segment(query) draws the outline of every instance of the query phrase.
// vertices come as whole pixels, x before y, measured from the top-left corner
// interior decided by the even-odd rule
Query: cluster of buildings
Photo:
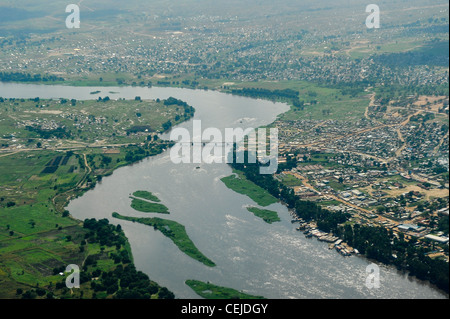
[[[434,113],[422,107],[408,105],[403,107],[369,108],[364,120],[353,122],[342,120],[278,120],[275,124],[279,129],[280,144],[279,149],[280,162],[294,159],[296,163],[294,167],[280,173],[279,178],[281,182],[286,175],[292,175],[300,181],[293,189],[298,197],[304,200],[313,201],[325,206],[331,211],[342,211],[350,213],[354,222],[369,225],[385,227],[399,233],[404,233],[407,237],[420,239],[420,244],[433,249],[433,257],[441,257],[448,260],[448,251],[442,249],[448,242],[448,232],[440,230],[439,221],[443,218],[448,218],[449,207],[448,184],[448,149],[448,126],[445,122],[445,116],[435,120]]]
[[[249,15],[250,23],[235,16],[210,16],[178,17],[166,20],[155,17],[149,30],[141,31],[130,23],[122,28],[110,28],[90,29],[87,35],[82,28],[69,34],[60,33],[56,35],[32,35],[24,39],[6,38],[1,41],[0,70],[8,72],[45,73],[60,75],[70,78],[90,78],[104,74],[118,74],[117,78],[125,83],[148,84],[148,79],[156,74],[166,76],[193,75],[198,78],[244,81],[277,80],[299,80],[338,83],[373,79],[380,82],[391,83],[437,84],[447,81],[448,73],[438,72],[421,65],[399,69],[376,62],[368,54],[356,59],[348,54],[354,47],[372,41],[371,36],[354,17],[344,20],[334,21],[335,28],[324,27],[319,12],[310,11],[306,25],[301,25],[296,15],[273,15],[265,18]],[[401,26],[394,28],[379,29],[380,37],[389,42],[404,36]],[[415,37],[425,36],[428,32],[424,30]],[[132,75],[132,79],[122,76],[123,74]]]

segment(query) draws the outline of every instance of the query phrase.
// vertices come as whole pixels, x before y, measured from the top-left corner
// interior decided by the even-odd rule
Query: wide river
[[[393,268],[380,265],[380,287],[369,289],[366,285],[367,272],[365,268],[373,262],[359,256],[343,257],[325,243],[306,238],[301,232],[296,231],[287,208],[279,203],[266,207],[278,212],[282,222],[267,224],[246,210],[247,205],[257,205],[249,198],[231,191],[219,179],[232,173],[228,164],[173,164],[168,151],[130,166],[120,168],[84,195],[70,202],[67,208],[73,217],[83,220],[87,218],[107,218],[112,223],[121,225],[130,242],[136,267],[147,274],[153,280],[173,291],[178,299],[199,298],[185,283],[188,278],[205,281],[273,299],[353,299],[394,299],[424,298],[436,299],[449,297],[429,285],[409,277]],[[11,84],[0,83],[0,96],[6,98],[64,98],[82,100],[104,97],[134,99],[137,95],[144,99],[164,99],[172,96],[185,101],[196,109],[194,120],[201,120],[202,128],[255,127],[273,122],[278,115],[289,109],[285,104],[233,96],[213,91],[166,88],[112,87],[78,87]],[[112,211],[128,216],[149,217],[158,215],[140,213],[131,208],[129,195],[137,190],[147,190],[157,195],[170,210],[170,215],[163,215],[159,217],[175,220],[185,226],[189,236],[201,252],[216,263],[216,267],[208,267],[184,254],[167,238],[151,227],[112,218]],[[192,132],[192,120],[179,125]],[[97,96],[89,93],[97,90],[101,91]]]

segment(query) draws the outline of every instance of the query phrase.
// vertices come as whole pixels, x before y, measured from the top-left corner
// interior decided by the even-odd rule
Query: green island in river
[[[139,191],[134,192],[132,196],[129,197],[133,199],[132,200],[131,207],[136,210],[142,212],[147,213],[151,213],[170,214],[170,213],[165,205],[158,203],[162,201],[150,192],[146,191],[139,190]]]
[[[214,285],[210,283],[205,283],[201,281],[195,280],[186,280],[186,284],[191,288],[200,296],[206,299],[266,299],[261,296],[255,296],[244,293],[231,288],[223,287]]]
[[[154,203],[143,200],[136,198],[132,198],[132,200],[131,207],[136,210],[141,212],[148,213],[154,213],[169,214],[168,208],[164,205],[162,204]]]
[[[231,175],[223,178],[220,180],[230,189],[236,192],[241,194],[246,195],[259,205],[265,207],[277,202],[279,201],[274,197],[266,190],[255,184],[247,179],[242,172],[236,170],[232,170],[235,175]]]
[[[201,253],[191,240],[187,234],[184,226],[174,221],[158,218],[143,218],[122,216],[115,211],[111,216],[118,219],[136,222],[146,225],[151,226],[160,231],[167,237],[171,239],[180,250],[189,256],[201,262],[207,266],[212,267],[216,266],[214,262],[213,262]]]
[[[133,196],[136,197],[148,200],[155,202],[161,202],[161,200],[156,196],[150,192],[146,191],[145,191],[140,190],[133,193]]]
[[[269,210],[257,208],[258,207],[247,207],[247,209],[248,211],[253,213],[256,216],[262,219],[267,223],[272,224],[273,222],[277,222],[281,220],[279,217],[277,212]]]

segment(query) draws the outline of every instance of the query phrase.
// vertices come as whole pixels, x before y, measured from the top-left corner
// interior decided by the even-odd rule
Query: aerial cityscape
[[[347,1],[245,0],[120,1],[83,0],[75,4],[61,0],[0,1],[0,299],[440,299],[449,299],[449,3],[442,0]],[[179,313],[245,313],[246,308],[196,308],[190,304]],[[248,311],[261,314],[270,310],[264,302]],[[276,170],[268,172],[263,156],[271,156]],[[235,133],[236,140],[221,139]]]

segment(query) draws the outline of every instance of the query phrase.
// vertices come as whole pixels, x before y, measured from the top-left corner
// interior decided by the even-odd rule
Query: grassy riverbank
[[[212,267],[216,266],[215,263],[202,254],[191,240],[187,234],[184,226],[174,221],[158,218],[143,218],[131,217],[123,216],[115,212],[111,216],[118,219],[136,222],[146,225],[151,226],[160,231],[167,237],[172,240],[177,247],[183,252],[189,256],[201,262],[207,266]]]

